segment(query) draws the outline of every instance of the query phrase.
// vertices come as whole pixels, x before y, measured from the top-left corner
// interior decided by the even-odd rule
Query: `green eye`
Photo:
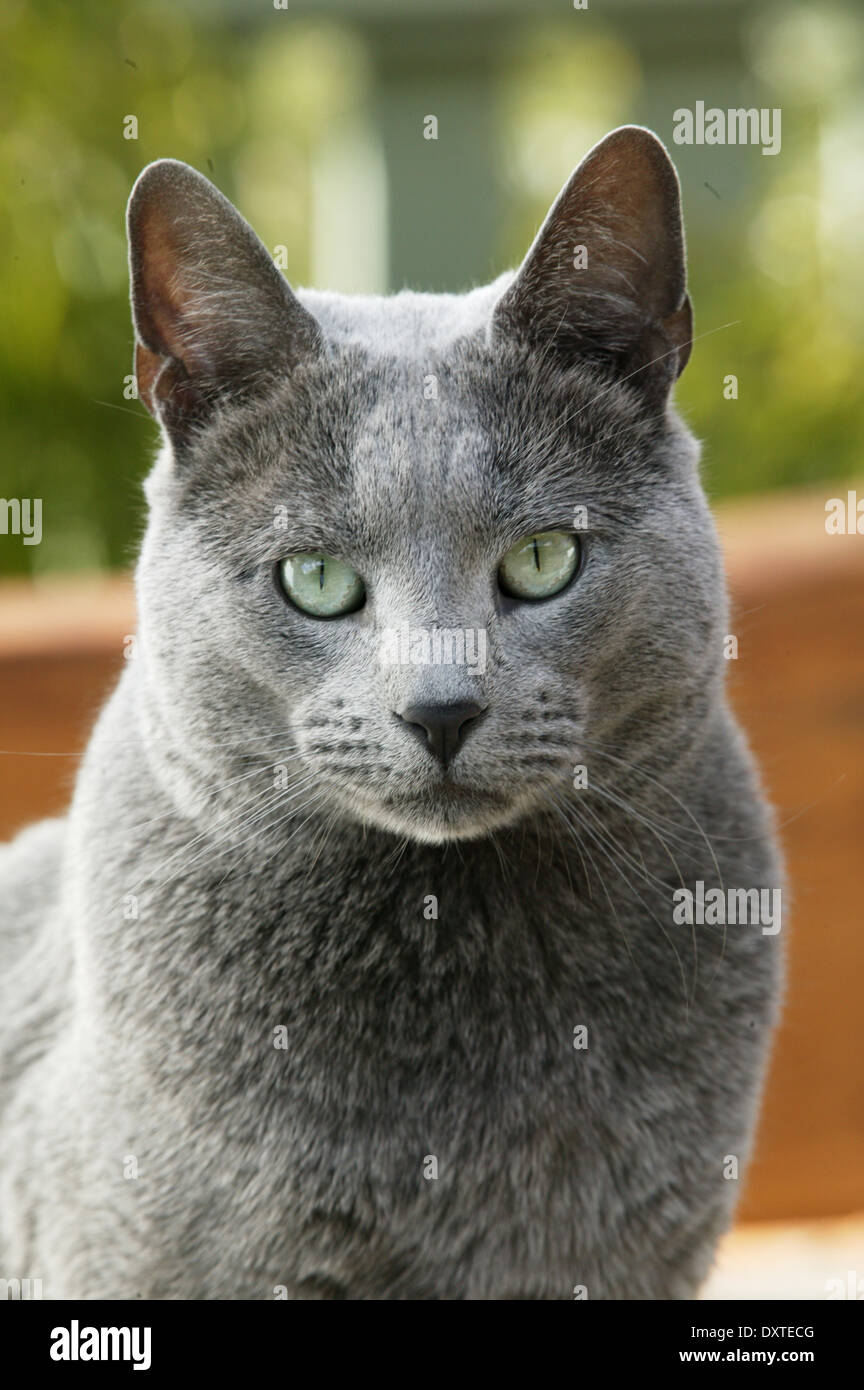
[[[532,535],[517,543],[505,556],[501,562],[498,574],[499,584],[504,593],[521,600],[537,600],[552,596],[564,588],[575,574],[579,564],[580,546],[575,536],[561,531],[550,531]]]
[[[357,573],[338,559],[318,552],[305,552],[288,557],[280,563],[279,572],[284,592],[301,611],[316,617],[326,618],[346,615],[360,608],[365,598],[365,585]]]

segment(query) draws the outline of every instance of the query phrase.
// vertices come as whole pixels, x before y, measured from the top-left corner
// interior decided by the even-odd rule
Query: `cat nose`
[[[441,705],[410,705],[399,716],[407,723],[425,730],[428,744],[434,755],[445,765],[453,756],[464,739],[468,726],[484,712],[485,706],[472,702],[455,702]]]

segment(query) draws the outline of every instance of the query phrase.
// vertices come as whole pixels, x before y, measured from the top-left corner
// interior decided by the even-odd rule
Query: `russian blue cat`
[[[729,625],[720,553],[697,471],[697,446],[669,402],[693,340],[677,179],[661,143],[647,130],[626,126],[596,145],[566,184],[518,271],[465,294],[357,298],[291,289],[250,227],[204,177],[174,160],[149,165],[134,186],[128,217],[139,396],[160,423],[164,445],[145,488],[150,513],[137,570],[138,643],[91,736],[68,816],[31,827],[0,852],[2,1006],[0,1108],[0,1274],[42,1279],[50,1297],[214,1299],[687,1299],[695,1296],[730,1220],[749,1150],[778,991],[780,937],[754,920],[680,920],[680,892],[776,889],[781,865],[752,761],[725,700],[723,640]]]

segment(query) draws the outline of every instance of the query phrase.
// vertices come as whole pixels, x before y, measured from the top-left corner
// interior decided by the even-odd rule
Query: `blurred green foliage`
[[[3,305],[0,341],[0,495],[43,498],[44,539],[40,547],[0,542],[0,574],[121,565],[131,561],[142,521],[140,481],[154,452],[156,430],[141,406],[126,396],[132,365],[123,218],[130,185],[145,162],[167,154],[195,164],[235,200],[270,248],[285,246],[290,279],[308,284],[312,267],[313,165],[323,137],[375,109],[375,69],[349,0],[342,19],[325,20],[225,4],[218,12],[190,5],[6,0],[0,18],[0,301]],[[859,243],[864,197],[860,152],[864,139],[861,22],[853,10],[787,6],[760,9],[741,37],[742,71],[712,73],[702,54],[701,87],[677,89],[669,68],[633,41],[623,17],[576,31],[570,21],[520,29],[505,42],[490,28],[506,216],[489,260],[498,270],[519,260],[569,168],[604,131],[626,119],[652,124],[666,140],[681,170],[699,340],[677,396],[683,411],[706,445],[706,480],[713,495],[852,476],[861,470],[864,273]],[[776,159],[749,148],[708,152],[671,145],[671,111],[700,98],[717,105],[766,105],[783,110],[783,151]],[[739,380],[739,399],[724,400],[723,379],[732,372]],[[130,115],[137,120],[137,139],[124,138]],[[461,288],[457,253],[451,288]]]

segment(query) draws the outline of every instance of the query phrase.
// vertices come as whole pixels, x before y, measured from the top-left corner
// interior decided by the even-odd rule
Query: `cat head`
[[[696,472],[696,446],[669,406],[670,388],[687,361],[692,334],[677,178],[662,144],[647,130],[626,126],[592,149],[562,190],[519,270],[464,296],[402,293],[389,298],[355,298],[291,289],[252,230],[205,177],[168,159],[146,167],[133,189],[128,212],[138,394],[162,426],[165,446],[148,484],[150,519],[139,567],[141,678],[175,760],[213,777],[257,763],[286,766],[303,805],[428,842],[477,836],[546,808],[600,747],[622,749],[690,738],[719,680],[723,594],[714,535]]]

